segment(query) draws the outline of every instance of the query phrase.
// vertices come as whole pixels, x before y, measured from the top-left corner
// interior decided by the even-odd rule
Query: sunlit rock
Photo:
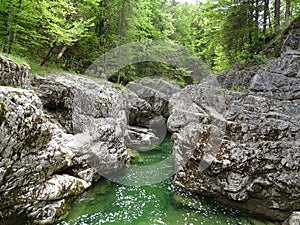
[[[225,204],[241,209],[251,214],[273,220],[282,221],[289,217],[290,213],[300,209],[300,113],[300,80],[298,74],[299,63],[297,50],[299,40],[294,41],[297,36],[293,35],[292,47],[282,49],[294,49],[282,53],[281,57],[272,61],[271,66],[264,71],[260,69],[247,72],[236,68],[217,77],[210,76],[200,84],[188,86],[170,99],[170,116],[168,120],[168,129],[173,132],[173,151],[177,173],[174,181],[177,186],[201,195],[210,196]],[[284,43],[289,43],[290,35]]]
[[[283,225],[299,225],[300,223],[300,212],[293,212],[291,216],[285,221],[284,221]]]
[[[9,58],[2,56],[0,56],[0,85],[14,86],[17,87],[28,88],[30,83],[30,66],[25,63],[19,64],[15,62]]]

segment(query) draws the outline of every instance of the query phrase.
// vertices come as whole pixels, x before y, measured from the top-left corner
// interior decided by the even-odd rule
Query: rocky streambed
[[[183,89],[164,80],[145,80],[129,83],[126,88],[117,88],[107,81],[98,82],[64,73],[54,73],[45,78],[35,75],[30,85],[29,65],[19,65],[1,56],[0,65],[0,99],[0,215],[2,223],[17,215],[38,224],[51,224],[64,218],[72,196],[79,195],[103,177],[115,181],[130,167],[130,147],[145,152],[161,143],[167,131],[172,132],[173,154],[170,158],[175,163],[175,170],[165,174],[167,178],[175,174],[174,185],[183,191],[212,198],[228,206],[239,209],[254,216],[293,225],[298,224],[300,207],[300,33],[299,27],[294,26],[282,43],[281,56],[254,69],[246,70],[236,67],[217,76],[206,77],[200,84],[190,85]]]

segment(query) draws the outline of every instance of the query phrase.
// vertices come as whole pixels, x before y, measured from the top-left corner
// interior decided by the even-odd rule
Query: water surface
[[[182,225],[215,225],[219,224],[226,225],[235,225],[239,224],[243,225],[264,224],[249,218],[244,217],[236,210],[222,207],[210,200],[194,196],[180,196],[176,193],[172,184],[172,177],[160,183],[143,186],[132,186],[119,184],[104,180],[95,185],[76,200],[67,218],[58,225],[97,225],[101,224],[122,225],[173,225],[177,224]],[[170,155],[172,150],[171,147],[170,136],[157,148],[149,152],[140,153],[143,159],[139,166],[145,166],[158,163]],[[147,173],[148,177],[144,176],[144,179],[151,179]],[[155,170],[151,174],[155,177]],[[179,205],[178,201],[184,203]],[[138,175],[143,177],[143,174]]]

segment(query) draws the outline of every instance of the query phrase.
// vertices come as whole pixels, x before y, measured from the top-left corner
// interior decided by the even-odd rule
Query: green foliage
[[[130,162],[134,165],[143,163],[143,161],[144,161],[142,157],[139,153],[138,151],[127,148],[127,151],[130,158]]]
[[[41,14],[40,21],[45,35],[48,39],[48,43],[52,46],[53,45],[71,45],[78,40],[83,37],[89,26],[92,26],[91,22],[93,18],[83,20],[83,18],[78,14],[76,9],[71,0],[57,0],[53,1],[45,0],[41,0],[39,6],[40,6]]]
[[[20,64],[24,63],[29,64],[29,61],[23,57],[22,57],[18,55],[11,54],[5,53],[0,51],[0,55],[2,55],[13,60],[15,62],[19,64]]]
[[[126,85],[129,81],[138,80],[145,78],[145,77],[150,78],[164,78],[184,88],[186,85],[195,83],[195,81],[191,75],[191,71],[189,71],[184,68],[178,68],[164,63],[154,62],[140,62],[142,63],[137,63],[126,67],[121,70],[121,83]],[[115,82],[117,74],[114,74],[110,80]]]
[[[138,41],[145,41],[145,45],[152,40],[162,40],[183,46],[190,50],[195,56],[199,56],[216,72],[229,69],[233,64],[254,62],[259,63],[265,61],[265,56],[260,53],[275,35],[276,25],[274,28],[274,1],[256,0],[245,1],[241,0],[211,0],[201,1],[197,4],[180,4],[170,0],[31,0],[0,0],[0,50],[6,53],[13,53],[29,59],[29,63],[33,62],[33,71],[43,70],[35,62],[40,62],[50,67],[58,67],[78,73],[83,73],[97,58],[121,45]],[[170,77],[182,86],[194,82],[191,78],[196,76],[201,68],[196,71],[191,71],[187,68],[176,68],[172,65],[160,64],[148,62],[132,65],[122,69],[120,64],[116,74],[108,74],[107,67],[111,62],[107,58],[101,72],[109,77],[116,77],[116,81],[156,76]],[[291,0],[291,19],[299,17],[300,13],[300,1]],[[283,24],[285,11],[286,1],[281,1],[281,24]],[[128,52],[118,52],[119,58],[130,55]],[[175,51],[172,55],[173,62],[180,58]],[[190,64],[194,59],[187,58],[183,64]],[[169,52],[169,46],[164,46],[165,50]],[[166,54],[160,57],[168,57]],[[141,50],[141,55],[145,53]]]
[[[249,92],[247,88],[244,87],[239,85],[234,85],[236,86],[232,86],[230,89],[230,90],[235,91],[242,92],[248,94],[248,92]]]

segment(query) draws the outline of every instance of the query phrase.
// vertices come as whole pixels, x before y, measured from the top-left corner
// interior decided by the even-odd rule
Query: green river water
[[[238,211],[232,209],[224,208],[209,200],[193,196],[180,196],[176,194],[172,185],[172,176],[170,178],[157,184],[142,186],[128,186],[111,182],[106,180],[101,181],[86,192],[75,201],[67,218],[57,225],[96,225],[100,224],[123,225],[196,225],[215,225],[219,224],[226,225],[251,225],[274,224],[272,223],[266,223],[242,216]],[[159,148],[146,152],[140,153],[143,159],[143,161],[140,166],[155,164],[170,155],[172,150],[170,139],[168,136]]]

